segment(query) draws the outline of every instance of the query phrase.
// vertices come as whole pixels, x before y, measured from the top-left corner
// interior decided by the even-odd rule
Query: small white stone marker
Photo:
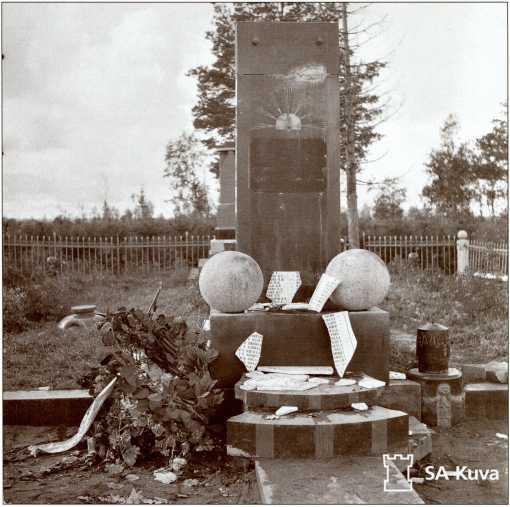
[[[327,300],[338,286],[340,282],[338,279],[327,274],[323,274],[320,279],[316,287],[308,305],[309,309],[320,313],[322,309]]]
[[[206,331],[210,331],[210,321],[211,320],[208,319],[204,320],[203,326],[203,330]]]
[[[344,379],[341,379],[336,382],[335,383],[336,386],[340,386],[342,387],[347,386],[351,386],[356,384],[358,382],[354,379],[342,378]]]
[[[368,410],[368,406],[367,404],[363,402],[358,402],[360,403],[352,403],[351,406],[354,410],[360,411],[364,411]]]
[[[294,406],[282,406],[276,410],[275,415],[279,417],[282,416],[287,415],[291,413],[296,412],[298,411],[298,407]]]
[[[254,332],[242,343],[236,351],[235,354],[243,363],[248,371],[253,371],[257,366],[260,359],[263,337],[260,333]]]
[[[392,380],[405,380],[406,378],[406,374],[404,373],[394,371],[390,371],[389,374],[389,379]]]
[[[282,305],[291,303],[297,291],[301,285],[301,280],[300,273],[296,271],[274,271],[272,274],[266,293],[266,297],[271,300],[274,305]]]
[[[351,326],[348,311],[331,313],[322,316],[329,333],[331,344],[331,349],[335,367],[340,377],[344,375],[345,371],[353,356],[357,346],[357,341]]]

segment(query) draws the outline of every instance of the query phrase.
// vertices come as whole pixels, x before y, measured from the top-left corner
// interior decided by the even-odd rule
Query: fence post
[[[457,273],[462,275],[467,273],[469,269],[469,241],[467,232],[463,230],[458,231],[456,244],[457,250]]]

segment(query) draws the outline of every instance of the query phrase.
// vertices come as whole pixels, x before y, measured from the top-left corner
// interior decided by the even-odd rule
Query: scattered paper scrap
[[[501,439],[508,440],[508,435],[500,433],[496,433],[496,437],[500,438]]]
[[[298,411],[298,407],[294,406],[282,406],[275,411],[275,415],[279,417],[282,416],[287,415],[291,413],[296,412]]]
[[[362,402],[357,402],[359,403],[352,403],[351,406],[354,410],[360,411],[364,411],[368,410],[368,406],[366,403]]]
[[[320,279],[309,302],[309,309],[320,313],[322,309],[326,302],[333,292],[336,289],[340,282],[338,279],[327,274],[323,274]]]
[[[346,369],[353,356],[357,346],[357,341],[354,335],[350,322],[348,311],[331,313],[322,316],[327,328],[330,337],[332,354],[336,370],[340,377],[343,377]]]
[[[363,379],[358,382],[359,386],[368,389],[372,389],[382,387],[386,385],[386,383],[377,379],[374,378],[367,375],[364,375]]]
[[[264,415],[264,419],[268,420],[272,420],[279,419],[279,416],[278,416],[274,414],[270,414],[265,416]]]
[[[315,388],[318,385],[308,382],[300,382],[302,383],[288,384],[257,385],[257,390],[260,391],[303,391]]]
[[[176,481],[177,479],[177,475],[168,468],[163,468],[161,469],[156,470],[153,472],[154,480],[155,480],[164,484],[170,484]]]
[[[76,446],[86,434],[103,404],[110,395],[112,391],[117,378],[114,378],[101,392],[94,400],[83,417],[77,433],[69,439],[59,442],[37,445],[33,445],[28,448],[31,454],[36,455],[39,450],[46,453],[57,453],[64,452]]]
[[[262,371],[254,370],[256,371],[248,372],[246,373],[246,377],[249,378],[261,378],[265,376],[265,375]]]
[[[210,321],[209,319],[205,319],[203,325],[203,331],[210,331]]]
[[[301,374],[312,375],[333,375],[333,368],[329,366],[259,366],[257,369],[258,371],[276,373],[282,373],[290,375],[297,375]]]
[[[266,293],[266,297],[272,301],[273,305],[282,305],[291,303],[297,291],[301,285],[301,280],[300,273],[296,271],[274,271],[272,274]]]
[[[335,383],[336,386],[341,386],[343,387],[355,385],[358,382],[354,379],[343,378],[336,382]]]
[[[267,311],[270,309],[271,305],[271,303],[255,303],[250,308],[249,307],[247,311]]]
[[[235,354],[243,363],[248,371],[253,371],[257,366],[260,359],[262,346],[263,337],[260,333],[254,332],[242,343],[236,351]]]
[[[318,385],[325,384],[329,384],[330,382],[330,380],[326,378],[316,377],[312,377],[308,379],[310,383],[314,383]]]
[[[405,380],[406,378],[406,374],[401,372],[391,371],[389,373],[389,379],[392,380]]]
[[[295,302],[297,303],[291,303],[287,304],[282,307],[282,310],[298,310],[296,311],[303,310],[310,310],[309,304],[307,303]]]

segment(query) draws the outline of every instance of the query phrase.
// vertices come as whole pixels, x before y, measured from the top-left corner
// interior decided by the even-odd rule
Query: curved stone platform
[[[267,458],[328,458],[345,455],[378,455],[384,453],[408,453],[408,415],[402,412],[374,406],[367,411],[357,412],[347,410],[330,412],[322,411],[315,414],[296,413],[276,419],[265,419],[269,412],[260,412],[248,411],[229,419],[227,423],[227,453],[232,456]]]
[[[305,391],[282,390],[278,391],[242,390],[240,386],[248,379],[244,376],[235,386],[235,397],[243,402],[245,410],[260,408],[277,408],[283,405],[297,406],[299,410],[332,410],[346,408],[350,408],[352,403],[363,402],[370,406],[378,403],[378,399],[384,391],[384,387],[371,389],[362,388],[358,385],[348,386],[336,386],[337,377],[332,378],[328,384],[320,384],[313,388]]]

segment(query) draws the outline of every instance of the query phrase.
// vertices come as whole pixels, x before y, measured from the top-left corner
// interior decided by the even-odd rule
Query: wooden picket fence
[[[470,239],[468,246],[469,264],[469,273],[479,276],[487,278],[504,279],[508,279],[508,243],[505,241],[493,242],[476,240]]]
[[[441,236],[415,235],[383,236],[366,235],[363,232],[359,247],[372,251],[381,257],[386,264],[390,266],[397,262],[401,265],[407,265],[424,270],[441,271],[447,274],[455,274],[457,269],[456,239],[454,235]]]
[[[3,253],[4,271],[7,266],[23,273],[42,272],[113,274],[140,272],[145,273],[156,271],[164,272],[197,266],[199,259],[208,256],[212,236],[197,236],[186,233],[178,236],[85,237],[35,236],[17,235],[13,236],[3,235]]]

